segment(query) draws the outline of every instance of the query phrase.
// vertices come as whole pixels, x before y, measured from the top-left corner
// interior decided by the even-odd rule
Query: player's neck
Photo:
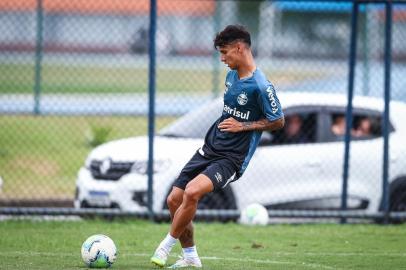
[[[245,79],[253,76],[254,71],[255,73],[256,67],[255,63],[253,63],[251,64],[246,66],[242,66],[237,69],[239,79]]]
[[[248,78],[252,76],[256,69],[256,67],[252,54],[248,54],[246,57],[246,58],[237,69],[239,79],[243,79]]]

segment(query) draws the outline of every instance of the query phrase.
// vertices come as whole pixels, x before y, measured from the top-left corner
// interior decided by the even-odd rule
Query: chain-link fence
[[[17,207],[26,206],[92,208],[118,208],[124,212],[146,213],[148,209],[148,154],[149,70],[150,0],[103,0],[81,1],[14,0],[0,2],[0,206]],[[259,146],[243,177],[220,192],[211,194],[201,201],[200,209],[230,210],[219,214],[236,213],[250,203],[261,203],[270,210],[290,210],[282,215],[295,215],[295,210],[318,210],[310,213],[331,213],[342,210],[345,136],[353,3],[344,1],[188,1],[158,0],[157,5],[155,118],[153,189],[153,211],[160,214],[166,207],[166,197],[182,167],[202,144],[207,129],[220,115],[226,70],[213,46],[214,34],[229,24],[242,23],[251,31],[253,44],[252,49],[258,66],[275,86],[285,112],[286,124],[283,130],[271,133],[264,132]],[[382,208],[384,146],[384,108],[386,5],[382,3],[359,4],[353,110],[346,207],[360,215],[377,214]],[[404,211],[406,203],[406,125],[402,117],[406,110],[406,6],[397,1],[393,6],[392,32],[391,99],[390,123],[388,192],[391,211]]]

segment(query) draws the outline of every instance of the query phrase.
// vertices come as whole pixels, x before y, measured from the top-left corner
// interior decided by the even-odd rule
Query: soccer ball
[[[113,264],[116,259],[117,255],[117,250],[115,245],[111,238],[105,235],[97,234],[98,235],[93,235],[86,239],[82,245],[81,252],[82,258],[86,265],[92,268],[108,268]]]
[[[256,203],[253,203],[244,208],[240,216],[240,223],[246,225],[267,225],[268,223],[269,218],[268,213],[265,207],[260,204]]]

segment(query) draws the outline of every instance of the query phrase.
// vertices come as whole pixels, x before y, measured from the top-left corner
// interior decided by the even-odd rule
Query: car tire
[[[392,212],[406,212],[406,177],[400,177],[395,180],[390,184],[389,189],[389,211]],[[392,222],[390,223],[401,223],[406,221],[406,219],[394,219],[390,221]],[[383,201],[381,201],[380,210],[381,211],[383,211]],[[377,221],[378,223],[382,223],[383,219],[379,218]]]
[[[399,178],[393,182],[390,186],[390,198],[389,196],[390,202],[389,209],[390,211],[399,212],[406,212],[406,177],[401,177],[403,178]],[[394,221],[397,223],[396,221],[405,222],[406,220],[406,219],[398,219]]]

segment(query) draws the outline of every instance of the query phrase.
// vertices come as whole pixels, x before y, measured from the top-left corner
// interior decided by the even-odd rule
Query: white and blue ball
[[[97,234],[98,235],[93,235],[86,239],[82,245],[81,252],[83,260],[88,267],[95,268],[108,268],[113,264],[117,257],[117,249],[112,239],[105,235]]]
[[[241,212],[240,217],[240,223],[246,225],[267,225],[269,220],[269,216],[266,208],[262,205],[257,203],[253,203],[244,208]]]

